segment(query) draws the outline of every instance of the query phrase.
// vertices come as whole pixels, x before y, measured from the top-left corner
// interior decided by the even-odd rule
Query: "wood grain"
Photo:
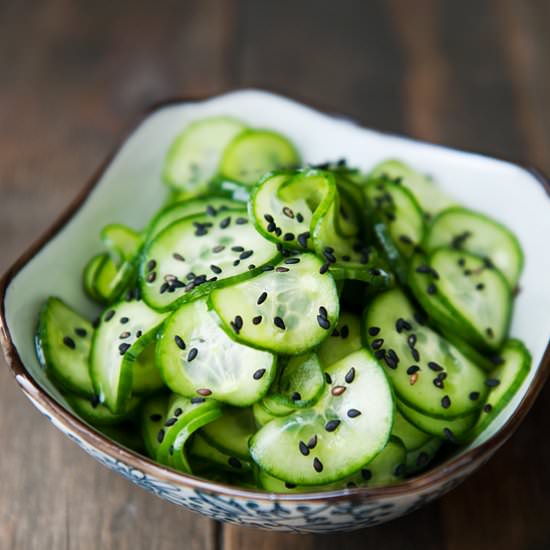
[[[424,0],[408,1],[312,0],[185,0],[149,1],[20,0],[0,3],[0,235],[0,269],[4,269],[53,220],[111,148],[122,129],[147,105],[168,96],[217,93],[230,86],[261,86],[309,100],[375,127],[459,147],[530,160],[550,170],[550,72],[549,3],[545,0]],[[2,363],[0,370],[0,435],[4,443],[0,469],[0,548],[28,550],[99,548],[169,550],[173,548],[247,550],[344,548],[534,550],[550,548],[546,500],[550,490],[550,444],[545,436],[550,410],[550,388],[545,389],[521,429],[487,466],[447,496],[409,516],[385,525],[354,533],[325,536],[296,536],[218,525],[153,497],[97,464],[41,418],[18,390]]]

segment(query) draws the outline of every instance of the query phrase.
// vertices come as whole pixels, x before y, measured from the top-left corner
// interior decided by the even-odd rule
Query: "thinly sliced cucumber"
[[[220,404],[210,399],[195,399],[191,400],[185,397],[174,394],[170,397],[164,422],[157,433],[158,446],[156,455],[156,459],[161,463],[173,466],[183,471],[190,472],[186,454],[185,443],[194,432],[205,425],[218,419],[223,413]]]
[[[240,204],[249,202],[251,187],[242,183],[222,176],[219,176],[210,181],[209,187],[209,191],[216,195],[224,197]]]
[[[246,128],[245,124],[236,119],[228,117],[212,117],[193,122],[174,140],[167,154],[163,169],[163,180],[172,188],[179,191],[186,191],[191,196],[201,193],[206,189],[208,182],[216,175],[224,151],[229,143]]]
[[[383,371],[367,351],[361,350],[330,366],[325,372],[330,381],[323,396],[313,408],[300,410],[286,417],[273,420],[260,429],[253,437],[250,443],[250,452],[254,461],[269,474],[285,481],[296,484],[313,485],[335,481],[356,471],[375,457],[387,443],[393,422],[394,404],[391,388]]]
[[[266,424],[275,418],[277,416],[270,413],[262,404],[262,402],[256,402],[252,407],[253,414],[256,425],[258,428]],[[289,413],[293,411],[289,411]]]
[[[220,167],[220,172],[225,177],[251,185],[257,182],[259,178],[269,171],[298,167],[301,163],[299,154],[292,143],[282,135],[268,130],[245,130],[233,139],[224,152]]]
[[[363,337],[365,342],[375,353],[388,375],[399,398],[422,413],[445,419],[468,415],[480,407],[487,390],[485,383],[485,374],[445,339],[428,327],[420,324],[418,316],[404,294],[398,288],[378,295],[366,309],[363,327]],[[481,400],[473,400],[469,397],[472,392],[479,393]]]
[[[399,282],[405,286],[408,282],[407,278],[408,266],[408,259],[403,256],[394,242],[390,234],[388,227],[385,223],[379,222],[374,224],[373,229],[374,236],[378,244],[389,264],[395,273]]]
[[[245,473],[250,471],[252,467],[250,462],[223,452],[214,446],[210,444],[208,440],[199,432],[194,436],[189,448],[189,454],[196,459],[200,459],[227,471],[237,473]]]
[[[456,204],[454,200],[443,192],[431,178],[416,171],[409,166],[398,160],[390,159],[382,162],[375,167],[369,174],[369,179],[374,179],[385,178],[398,182],[410,191],[414,196],[424,211],[431,217],[435,215],[442,210]]]
[[[163,425],[166,420],[166,414],[168,410],[169,396],[165,394],[162,394],[150,397],[143,404],[141,412],[141,431],[144,443],[148,454],[151,458],[156,459],[158,448],[160,444],[158,434]]]
[[[98,268],[94,283],[94,287],[95,291],[105,305],[114,303],[121,298],[122,294],[132,286],[135,281],[136,270],[135,259],[128,261],[124,261],[118,266],[110,255],[105,255],[103,262]]]
[[[199,299],[182,306],[167,319],[157,346],[157,363],[167,386],[173,391],[188,397],[207,395],[219,401],[239,406],[251,405],[262,398],[268,390],[276,371],[276,358],[273,354],[240,344],[229,337],[218,325],[213,314],[209,312],[204,299]]]
[[[406,471],[408,475],[416,473],[426,468],[431,462],[442,445],[442,440],[436,437],[428,440],[425,444],[420,447],[410,451],[407,451],[406,458]]]
[[[146,395],[162,389],[165,386],[159,369],[155,363],[155,356],[156,340],[153,339],[141,352],[136,358],[133,364],[133,372],[132,393],[140,395]]]
[[[189,216],[200,214],[206,214],[215,215],[220,212],[242,208],[242,205],[235,201],[222,197],[212,196],[214,197],[205,197],[176,202],[163,209],[156,215],[148,226],[147,237],[148,242],[158,235],[161,231],[176,221],[180,220]]]
[[[315,346],[330,334],[330,329],[335,325],[339,311],[339,302],[333,278],[329,273],[320,274],[322,262],[312,254],[306,253],[299,256],[285,259],[271,271],[227,288],[214,290],[210,295],[209,304],[216,312],[225,331],[239,341],[260,348],[287,355],[298,354]]]
[[[140,234],[128,227],[121,224],[109,224],[102,229],[100,233],[101,239],[113,256],[115,263],[119,263],[132,260],[138,252],[141,242]]]
[[[92,257],[86,265],[83,274],[83,286],[86,293],[92,300],[100,302],[104,299],[97,291],[95,287],[95,282],[101,267],[108,255],[104,253],[105,254],[98,254]]]
[[[406,450],[400,440],[391,436],[386,446],[375,458],[357,472],[335,482],[321,485],[296,485],[276,478],[261,469],[258,476],[258,483],[266,491],[281,493],[298,493],[326,491],[363,486],[375,487],[389,485],[399,482],[405,475]]]
[[[130,417],[135,414],[141,402],[139,398],[135,397],[131,398],[128,404],[127,410],[123,413],[119,414],[114,414],[105,406],[99,403],[96,399],[84,398],[75,394],[66,394],[65,397],[72,409],[82,418],[94,426],[107,426],[119,424]]]
[[[510,321],[512,298],[508,284],[499,271],[487,267],[484,261],[474,255],[448,248],[439,248],[430,257],[429,265],[432,271],[427,277],[426,285],[428,294],[441,293],[441,302],[449,309],[449,316],[454,322],[455,333],[460,333],[465,324],[471,329],[467,334],[475,334],[476,339],[464,337],[473,345],[481,348],[494,350],[498,349],[506,336]]]
[[[458,443],[459,438],[468,432],[476,422],[479,415],[478,410],[466,416],[450,419],[445,419],[437,418],[421,413],[417,410],[409,406],[402,401],[397,400],[398,409],[407,420],[419,429],[429,434],[442,439],[446,439],[454,443]]]
[[[214,287],[227,285],[253,276],[261,271],[261,267],[277,258],[278,254],[275,245],[264,239],[247,220],[246,211],[221,211],[212,216],[205,214],[187,217],[168,226],[146,247],[142,256],[140,270],[140,281],[143,298],[150,306],[162,311],[174,308],[207,293]]]
[[[203,427],[201,433],[209,443],[223,452],[229,455],[235,456],[244,460],[250,460],[248,448],[248,442],[250,438],[256,430],[255,420],[251,408],[226,408],[219,419]]]
[[[90,359],[90,370],[95,390],[101,401],[114,413],[124,412],[132,391],[134,363],[141,353],[155,336],[157,331],[165,316],[149,308],[144,302],[134,300],[129,302],[121,302],[113,306],[103,313],[99,325],[94,334]]]
[[[94,397],[94,390],[89,371],[89,359],[91,343],[94,330],[90,323],[56,297],[50,297],[41,309],[35,340],[36,354],[41,365],[60,388],[70,392],[74,392],[85,397]]]
[[[273,172],[263,176],[253,190],[248,205],[249,213],[258,230],[265,238],[291,248],[313,250],[312,234],[319,220],[327,211],[334,200],[337,192],[334,178],[331,173],[314,170],[307,170],[296,172]]]
[[[529,372],[532,360],[529,352],[520,340],[510,339],[505,343],[501,352],[502,364],[496,367],[490,374],[487,382],[491,387],[478,421],[471,432],[467,434],[467,439],[473,439],[483,432],[511,400],[518,391]]]
[[[412,424],[397,410],[395,416],[394,424],[392,430],[392,434],[401,440],[407,451],[408,452],[416,449],[424,445],[433,438],[428,434],[426,432],[422,431]]]
[[[416,247],[422,242],[425,231],[424,217],[421,209],[414,197],[406,188],[391,181],[381,179],[369,182],[365,187],[365,191],[371,210],[377,218],[387,226],[389,235],[399,252],[406,258],[410,257],[414,252]]]
[[[312,406],[318,399],[323,391],[325,383],[324,374],[317,353],[310,352],[302,355],[290,357],[284,366],[276,381],[271,388],[269,394],[263,399],[262,403],[267,410],[273,413],[291,411],[296,408],[304,408]]]
[[[346,175],[335,171],[336,186],[340,197],[340,211],[339,232],[345,236],[353,236],[364,228],[364,219],[367,208],[363,189],[353,181]]]
[[[424,244],[428,252],[436,249],[445,246],[472,253],[484,259],[488,265],[493,265],[500,270],[512,289],[516,286],[523,267],[523,253],[520,245],[515,235],[501,224],[480,213],[460,207],[453,207],[442,212],[433,220]]]
[[[352,353],[362,348],[361,337],[361,325],[360,318],[355,314],[343,311],[341,312],[337,323],[329,338],[323,341],[317,351],[319,359],[323,367],[327,367]]]

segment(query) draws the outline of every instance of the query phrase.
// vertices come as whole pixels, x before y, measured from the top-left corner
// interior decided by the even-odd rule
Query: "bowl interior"
[[[6,290],[5,305],[6,319],[11,337],[27,370],[50,395],[67,406],[60,394],[46,378],[35,357],[33,339],[39,307],[49,295],[58,295],[82,313],[94,316],[98,310],[86,297],[82,289],[81,276],[84,265],[91,255],[100,251],[99,229],[107,223],[120,222],[141,230],[166,197],[166,190],[159,177],[166,149],[172,140],[190,121],[212,115],[233,115],[254,126],[278,130],[289,136],[298,146],[306,163],[316,163],[345,157],[351,165],[367,170],[377,162],[389,157],[399,158],[432,175],[444,189],[465,205],[484,212],[509,226],[517,235],[523,247],[526,258],[520,293],[516,301],[511,334],[524,340],[533,356],[533,369],[514,399],[484,433],[470,445],[476,447],[498,430],[518,405],[537,372],[550,336],[550,286],[545,281],[550,269],[550,254],[545,239],[550,233],[550,200],[542,186],[530,172],[514,164],[476,154],[463,152],[361,128],[348,120],[327,115],[285,98],[261,91],[245,90],[198,102],[179,103],[160,108],[148,116],[125,142],[85,200],[69,221],[15,276]]]

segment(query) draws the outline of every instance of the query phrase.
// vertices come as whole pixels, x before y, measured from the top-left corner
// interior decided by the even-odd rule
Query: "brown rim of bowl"
[[[297,503],[359,499],[391,498],[411,496],[427,490],[437,485],[469,473],[470,467],[481,463],[490,456],[512,436],[532,406],[550,373],[550,342],[547,346],[537,372],[520,403],[501,428],[484,443],[429,470],[424,473],[395,485],[385,487],[345,489],[334,491],[298,494],[269,493],[259,490],[239,488],[231,485],[210,481],[176,471],[161,465],[144,456],[123,447],[111,440],[56,402],[32,377],[23,364],[10,334],[6,318],[5,299],[8,286],[23,267],[54,237],[58,234],[83,205],[110,163],[122,146],[148,115],[171,105],[204,101],[209,97],[192,98],[175,98],[156,103],[146,109],[96,171],[83,189],[52,226],[17,259],[0,280],[0,340],[7,362],[21,389],[29,399],[39,404],[41,408],[92,447],[143,472],[165,481],[197,490],[236,498],[260,500],[271,502],[276,500]],[[529,171],[543,187],[550,199],[550,183],[547,177],[539,170],[523,163],[502,159]],[[430,143],[397,134],[390,134],[422,143]],[[312,107],[321,113],[328,114],[327,109]],[[227,89],[226,93],[251,89]],[[311,106],[311,102],[301,101],[303,105]],[[378,131],[384,135],[389,132]],[[358,127],[365,128],[361,123]]]

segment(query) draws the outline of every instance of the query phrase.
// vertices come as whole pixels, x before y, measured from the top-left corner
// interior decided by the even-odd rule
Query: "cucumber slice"
[[[325,383],[324,374],[316,353],[311,352],[302,355],[290,357],[276,381],[273,385],[268,395],[263,399],[262,403],[267,410],[275,414],[279,413],[288,414],[294,409],[310,407],[317,401],[323,391]]]
[[[210,181],[209,187],[209,191],[215,195],[218,195],[224,197],[240,204],[247,203],[250,197],[251,187],[240,182],[232,180],[222,176],[219,176]]]
[[[207,395],[219,401],[239,406],[247,406],[261,399],[268,390],[276,371],[276,359],[273,354],[246,346],[232,340],[217,324],[214,316],[208,310],[204,299],[199,299],[182,306],[167,319],[157,346],[157,361],[166,385],[175,392],[188,397]]]
[[[403,256],[395,244],[389,232],[387,225],[379,222],[374,224],[373,229],[374,237],[388,262],[401,284],[406,285],[408,282],[407,276],[408,270],[408,259]]]
[[[296,411],[287,417],[275,419],[261,428],[250,441],[250,452],[253,459],[261,468],[271,475],[293,484],[315,485],[335,481],[352,473],[371,460],[384,448],[390,435],[393,420],[394,406],[392,391],[383,371],[365,349],[352,354],[328,368],[326,372],[331,381],[326,387],[325,394],[313,408]]]
[[[102,229],[100,233],[100,238],[111,253],[115,262],[119,264],[123,262],[132,260],[138,252],[141,244],[141,239],[140,234],[128,227],[121,224],[109,224]]]
[[[460,437],[469,432],[479,416],[479,412],[476,411],[468,415],[452,419],[446,419],[436,418],[422,413],[406,404],[402,400],[397,400],[397,405],[398,409],[406,419],[420,430],[442,439],[446,439],[453,443],[457,443]]]
[[[422,242],[425,231],[424,217],[421,209],[414,197],[407,189],[400,185],[384,179],[370,181],[365,188],[365,193],[371,209],[377,218],[387,226],[389,234],[395,246],[403,257],[408,258],[414,253],[416,247]]]
[[[140,283],[144,300],[152,307],[161,311],[169,310],[207,293],[216,286],[224,286],[253,276],[261,271],[261,266],[275,260],[278,254],[275,246],[263,238],[248,221],[245,211],[220,211],[213,216],[201,214],[184,218],[168,226],[149,243],[142,255],[140,270]]]
[[[338,361],[351,353],[357,351],[362,348],[361,337],[361,325],[360,318],[356,315],[345,311],[340,313],[338,321],[335,328],[332,332],[330,337],[323,341],[317,351],[318,356],[322,366],[325,368]]]
[[[41,366],[60,388],[69,392],[73,392],[85,397],[91,397],[95,395],[89,371],[89,359],[92,337],[94,330],[90,323],[59,299],[55,297],[50,297],[43,306],[40,312],[35,342],[36,355]]]
[[[190,124],[173,142],[167,154],[163,169],[163,180],[172,188],[178,191],[185,191],[190,196],[203,192],[206,188],[208,183],[217,172],[223,152],[231,141],[247,127],[239,120],[228,117],[210,117]]]
[[[488,381],[491,387],[478,421],[472,430],[466,437],[470,440],[476,437],[485,430],[511,400],[519,389],[529,372],[531,364],[531,355],[522,342],[511,338],[505,343],[501,352],[502,364],[498,366],[489,374]]]
[[[195,431],[223,415],[221,406],[213,400],[204,398],[191,400],[185,397],[173,393],[169,399],[165,420],[157,433],[157,439],[159,443],[156,454],[156,460],[164,464],[171,465],[186,472],[190,472],[185,452],[185,443]]]
[[[495,350],[499,348],[507,333],[510,321],[512,299],[511,292],[506,281],[499,271],[488,268],[484,261],[477,257],[467,253],[447,248],[441,248],[431,254],[429,265],[432,271],[427,276],[428,280],[426,284],[428,293],[441,293],[441,302],[449,309],[449,318],[453,320],[454,332],[460,334],[465,324],[471,328],[464,336],[472,345],[485,349]],[[469,339],[470,334],[475,334],[476,338]]]
[[[369,179],[385,178],[398,182],[412,193],[422,209],[431,217],[432,217],[442,210],[456,204],[454,200],[444,193],[431,178],[416,171],[409,166],[400,161],[394,159],[390,159],[382,162],[375,167],[369,174]]]
[[[105,406],[99,403],[96,399],[84,398],[75,394],[66,394],[65,398],[75,413],[93,426],[107,426],[119,424],[130,417],[135,414],[141,402],[139,398],[135,397],[131,398],[128,404],[127,410],[123,413],[119,414],[114,414]]]
[[[411,423],[397,410],[395,415],[394,424],[392,430],[392,434],[401,440],[407,451],[408,452],[421,447],[433,438],[425,432],[418,429],[415,425]]]
[[[410,451],[407,451],[405,465],[406,463],[406,471],[408,475],[414,474],[425,469],[431,462],[442,445],[441,439],[437,438],[430,438],[425,444],[420,447]]]
[[[225,331],[239,341],[256,347],[287,355],[299,354],[317,345],[330,334],[330,328],[334,326],[339,312],[339,302],[333,278],[329,273],[320,274],[322,262],[312,254],[306,253],[299,256],[285,259],[271,271],[224,289],[216,289],[210,295],[209,304],[216,312]]]
[[[292,143],[282,135],[268,130],[245,130],[233,139],[224,152],[220,166],[220,171],[223,176],[250,185],[256,183],[258,179],[266,173],[275,170],[286,169],[299,166],[301,162],[299,154]]]
[[[114,413],[119,413],[125,411],[132,391],[134,363],[140,354],[155,337],[157,331],[165,316],[151,309],[141,301],[119,302],[107,310],[101,317],[100,323],[94,334],[90,358],[90,370],[95,390],[101,401]]]
[[[467,415],[479,408],[487,391],[485,384],[485,374],[445,339],[428,327],[419,323],[419,318],[403,293],[398,288],[378,295],[366,309],[363,326],[363,334],[364,342],[373,349],[393,384],[394,389],[399,398],[408,405],[425,414],[444,419]],[[469,397],[472,392],[478,392],[482,400],[473,400]]]
[[[246,460],[250,460],[248,448],[248,442],[250,438],[256,430],[255,420],[251,408],[226,408],[219,419],[210,423],[202,428],[201,433],[209,443],[224,453]]]
[[[86,294],[94,301],[101,302],[103,298],[97,291],[95,287],[95,283],[100,269],[103,263],[108,256],[107,254],[99,254],[92,257],[86,265],[83,274],[83,287]]]
[[[336,490],[344,488],[354,488],[360,486],[365,486],[373,487],[389,485],[396,483],[403,479],[405,472],[406,451],[400,440],[391,436],[386,446],[375,458],[357,472],[340,480],[328,484],[318,485],[297,485],[280,480],[261,470],[258,475],[258,483],[264,490],[276,493],[298,493]]]
[[[243,473],[250,472],[252,467],[250,462],[223,452],[218,449],[209,443],[207,439],[199,431],[193,438],[189,447],[189,454],[194,458],[215,466],[229,472],[238,473]]]
[[[336,195],[336,187],[334,177],[329,173],[316,170],[307,170],[298,172],[273,172],[263,176],[253,190],[248,205],[249,213],[256,226],[257,230],[267,239],[285,246],[300,249],[313,249],[313,243],[310,238],[319,220],[328,210]]]
[[[258,428],[266,424],[275,418],[277,416],[270,413],[262,404],[262,402],[257,402],[252,406],[252,410],[255,422]]]
[[[144,403],[141,412],[141,432],[147,453],[151,458],[156,459],[158,448],[160,444],[158,435],[161,428],[166,420],[166,414],[168,410],[169,395],[162,394],[148,398]]]
[[[523,253],[519,242],[514,234],[501,224],[480,213],[460,207],[454,207],[441,212],[433,221],[424,244],[428,252],[444,246],[472,253],[486,260],[486,264],[496,266],[502,273],[512,289],[516,286],[523,267]]]
[[[136,358],[133,364],[133,374],[132,393],[139,395],[145,395],[156,392],[164,387],[164,383],[159,369],[155,363],[155,358],[156,340],[153,339],[139,354]]]
[[[214,215],[221,211],[232,210],[242,208],[241,204],[235,201],[222,197],[213,196],[193,199],[173,203],[160,211],[153,219],[149,225],[147,231],[147,241],[149,242],[163,230],[174,222],[193,215],[202,214],[207,214]]]

